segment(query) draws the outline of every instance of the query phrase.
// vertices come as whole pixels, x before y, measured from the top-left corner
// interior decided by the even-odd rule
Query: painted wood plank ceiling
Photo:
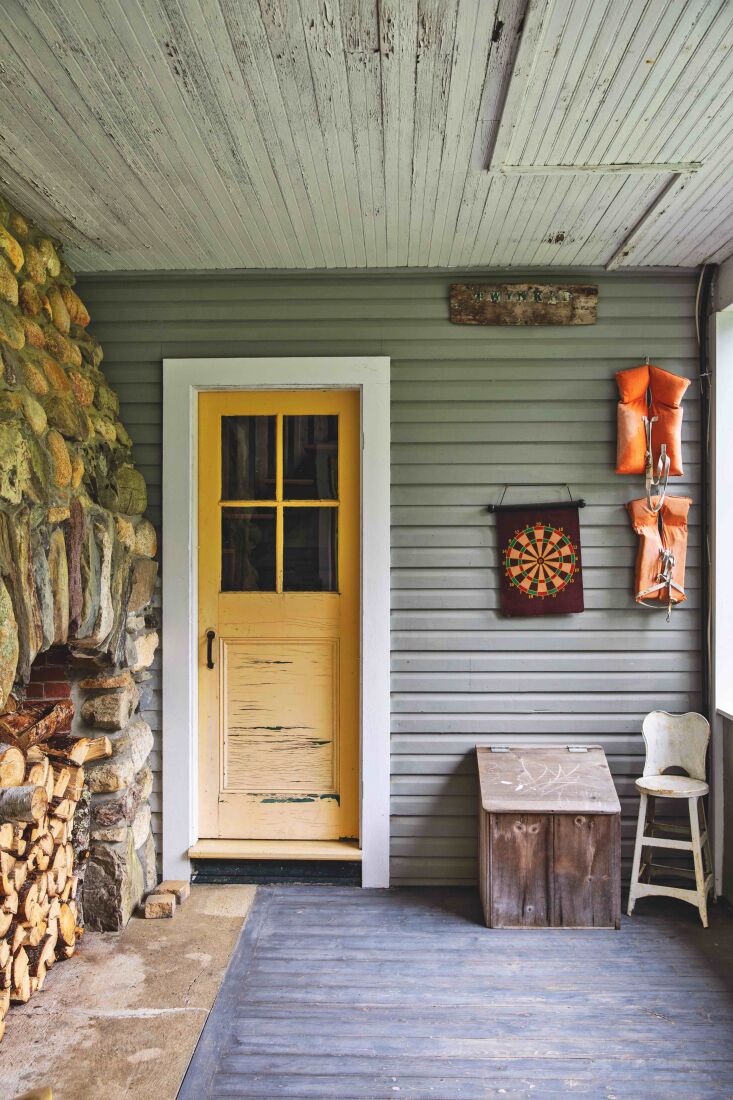
[[[511,266],[689,267],[733,253],[733,0],[309,0],[4,0],[0,32],[0,188],[65,242],[70,263],[79,270],[262,269]]]

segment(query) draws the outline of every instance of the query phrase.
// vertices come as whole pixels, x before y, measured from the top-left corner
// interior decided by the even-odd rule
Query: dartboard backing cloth
[[[502,613],[512,616],[533,616],[576,613],[584,609],[581,569],[580,536],[578,510],[575,505],[559,505],[548,508],[528,506],[520,510],[502,511],[497,512],[497,535],[501,575],[500,589]]]

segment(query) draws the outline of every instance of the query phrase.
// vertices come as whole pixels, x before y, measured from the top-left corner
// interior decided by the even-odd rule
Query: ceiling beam
[[[485,166],[488,171],[508,158],[514,129],[526,88],[537,61],[537,47],[546,10],[545,0],[511,0],[511,17],[503,22],[516,28],[510,40],[508,49],[504,59],[504,68],[494,107],[496,122],[485,153]]]
[[[663,216],[671,204],[687,186],[689,175],[685,173],[676,173],[667,182],[624,238],[605,265],[606,270],[614,270],[620,268],[623,263],[639,246],[641,234]]]
[[[606,174],[625,174],[644,173],[661,174],[665,173],[690,174],[699,171],[703,166],[703,162],[691,161],[689,162],[640,162],[618,163],[570,164],[502,164],[490,171],[494,175],[533,175],[537,176],[548,175]]]

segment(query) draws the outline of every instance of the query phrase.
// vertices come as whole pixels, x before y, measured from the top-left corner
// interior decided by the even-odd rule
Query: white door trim
[[[360,390],[363,440],[361,494],[361,812],[362,886],[383,887],[389,886],[389,773],[390,769],[389,608],[390,359],[386,357],[296,357],[292,358],[163,359],[163,525],[162,556],[163,622],[162,626],[163,712],[163,873],[166,878],[188,878],[189,872],[188,848],[198,839],[197,700],[198,644],[197,599],[197,395],[199,390],[236,389],[356,388]]]
[[[728,602],[728,578],[730,567],[730,541],[733,534],[733,508],[730,495],[730,472],[733,459],[733,442],[730,431],[730,414],[733,409],[733,302],[713,315],[709,329],[713,354],[712,382],[711,477],[711,510],[712,586],[711,603],[713,638],[711,658],[711,679],[712,697],[709,701],[711,725],[711,824],[716,893],[720,895],[730,888],[730,874],[724,872],[731,862],[730,854],[725,852],[726,821],[733,812],[725,806],[733,796],[726,788],[726,766],[730,751],[730,739],[733,734],[733,628]]]

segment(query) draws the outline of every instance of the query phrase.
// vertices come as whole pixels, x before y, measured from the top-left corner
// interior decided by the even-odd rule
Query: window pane
[[[274,591],[276,587],[276,510],[272,508],[224,508],[222,512],[222,564],[221,591]]]
[[[275,472],[276,418],[272,416],[224,416],[222,420],[222,500],[275,500]]]
[[[338,416],[303,415],[283,417],[283,446],[284,450],[283,473],[283,499],[338,499]]]
[[[337,564],[337,531],[338,509],[334,507],[330,508],[284,508],[284,591],[338,591]]]

